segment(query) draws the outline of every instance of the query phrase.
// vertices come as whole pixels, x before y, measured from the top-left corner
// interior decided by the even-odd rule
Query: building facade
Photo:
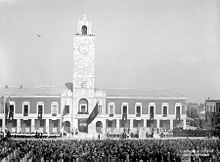
[[[220,128],[220,100],[211,100],[209,99],[205,101],[205,119],[209,126],[211,126],[211,128]]]
[[[177,127],[181,127],[185,128],[186,122],[186,97],[178,93],[165,90],[147,90],[125,89],[101,89],[95,88],[95,36],[92,32],[92,24],[84,14],[81,19],[77,23],[77,32],[73,38],[73,69],[72,67],[73,77],[72,84],[67,84],[61,87],[47,87],[27,88],[23,87],[17,88],[9,88],[11,87],[0,88],[0,93],[4,98],[1,103],[0,125],[0,129],[4,129],[4,124],[11,132],[32,133],[30,132],[57,133],[64,132],[69,133],[79,131],[91,134],[96,133],[111,134],[118,134],[122,132],[126,129],[133,133],[141,130],[150,131],[157,128],[170,129]],[[97,103],[99,113],[90,125],[86,125],[86,121]],[[8,111],[7,120],[5,124],[4,120],[4,113],[3,112],[5,100],[10,97],[10,107]]]

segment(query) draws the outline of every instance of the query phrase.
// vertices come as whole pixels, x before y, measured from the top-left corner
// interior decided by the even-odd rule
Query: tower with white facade
[[[91,21],[87,19],[86,15],[84,14],[81,19],[78,20],[77,25],[77,32],[74,36],[73,41],[73,109],[73,113],[72,117],[73,119],[72,124],[73,122],[73,128],[78,128],[78,130],[81,123],[81,126],[83,122],[85,122],[89,115],[92,111],[97,101],[96,102],[94,87],[94,83],[95,61],[95,37],[93,33],[92,35],[92,25]]]

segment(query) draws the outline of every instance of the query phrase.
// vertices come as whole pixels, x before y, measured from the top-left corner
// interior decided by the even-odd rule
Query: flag
[[[69,105],[65,105],[65,106],[63,110],[62,116],[64,116],[69,113],[69,110],[66,109],[69,109]]]
[[[154,120],[154,115],[151,111],[150,116],[150,120]]]
[[[123,113],[122,116],[122,120],[125,120],[123,121],[127,120],[127,113]]]
[[[42,117],[43,113],[43,105],[38,105],[38,117],[36,117],[40,120],[42,120],[43,116]]]
[[[13,109],[11,110],[10,108],[9,116],[9,120],[13,120],[14,118],[14,110]]]
[[[41,120],[42,120],[42,111],[38,111],[38,119]]]
[[[7,124],[7,120],[9,116],[10,107],[9,98],[7,98],[5,104],[5,124]]]
[[[89,117],[86,122],[88,126],[93,120],[94,120],[99,113],[98,108],[98,101],[95,107]]]

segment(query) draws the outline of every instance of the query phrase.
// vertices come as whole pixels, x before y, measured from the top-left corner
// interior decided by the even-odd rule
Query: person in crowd
[[[195,154],[201,153],[200,159],[216,159],[220,160],[220,140],[212,139],[185,139],[149,140],[126,140],[122,139],[114,140],[109,139],[103,140],[63,140],[55,139],[51,140],[33,139],[26,140],[0,139],[0,160],[10,155],[14,159],[30,158],[34,161],[39,161],[39,159],[49,160],[54,159],[54,161],[58,161],[60,159],[64,159],[64,161],[70,161],[73,159],[83,159],[86,161],[94,161],[98,159],[101,159],[105,161],[109,159],[122,159],[124,160],[129,159],[133,161],[141,160],[162,161],[181,161],[181,156],[185,150],[192,153],[192,159],[196,159]]]

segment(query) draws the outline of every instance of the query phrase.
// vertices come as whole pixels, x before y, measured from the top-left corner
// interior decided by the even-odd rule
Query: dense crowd
[[[179,128],[173,130],[173,136],[176,137],[219,137],[220,135],[220,130],[205,130],[201,129],[191,130],[177,129]]]
[[[201,156],[200,158],[211,158],[220,159],[220,141],[218,140],[206,139],[202,140],[196,139],[185,139],[153,140],[125,140],[121,139],[117,140],[55,140],[44,140],[40,139],[30,140],[20,140],[2,139],[0,142],[0,159],[4,158],[10,154],[12,154],[12,159],[20,159],[25,156],[33,161],[37,161],[42,158],[46,159],[55,159],[53,160],[63,159],[66,161],[72,161],[75,159],[83,159],[87,161],[97,159],[101,159],[105,161],[110,158],[113,159],[129,159],[133,161],[140,160],[147,160],[164,161],[181,161],[181,158],[185,150],[192,153],[192,154],[206,152],[205,156]]]

